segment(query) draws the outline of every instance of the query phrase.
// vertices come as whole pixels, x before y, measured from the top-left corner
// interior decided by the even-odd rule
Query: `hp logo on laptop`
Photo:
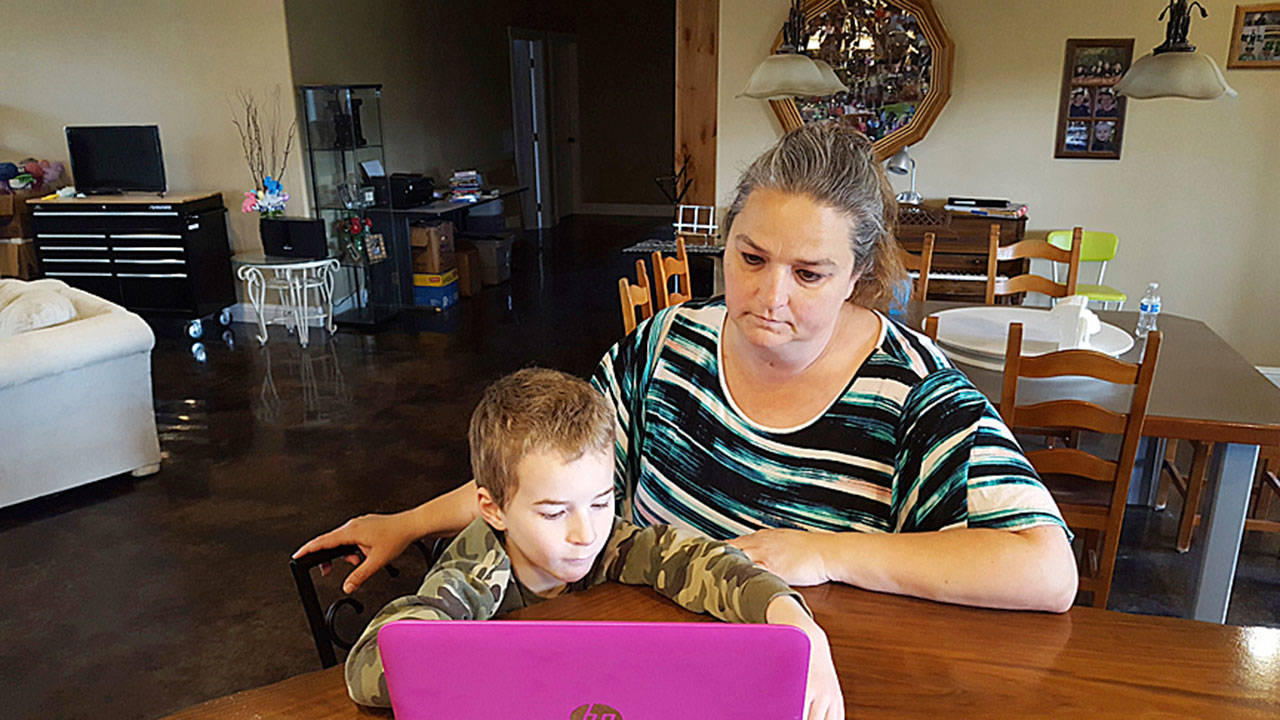
[[[574,709],[569,717],[569,720],[623,720],[622,715],[615,709],[609,706],[598,703],[589,703],[580,706]]]

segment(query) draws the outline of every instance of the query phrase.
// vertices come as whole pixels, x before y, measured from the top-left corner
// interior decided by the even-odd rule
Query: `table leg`
[[[1166,439],[1143,436],[1140,440],[1129,489],[1127,504],[1154,507],[1158,492],[1160,473],[1166,446]]]
[[[238,270],[238,275],[246,283],[246,292],[257,317],[259,332],[257,338],[262,346],[267,342],[268,337],[264,313],[265,287],[265,281],[260,270],[253,266],[242,265]]]
[[[306,291],[305,287],[306,277],[306,270],[295,271],[289,270],[288,283],[290,291],[290,310],[292,314],[300,345],[303,349],[307,347],[309,338],[309,328],[306,317]],[[301,276],[294,274],[300,272]]]
[[[325,322],[330,336],[337,330],[333,316],[333,293],[338,265],[337,260],[330,260],[320,271],[323,275],[321,286],[323,293],[322,301],[325,306]]]
[[[1232,443],[1217,445],[1212,455],[1201,507],[1203,537],[1193,545],[1197,574],[1192,600],[1191,615],[1193,619],[1221,623],[1225,622],[1233,584],[1248,504],[1259,450],[1257,446]]]

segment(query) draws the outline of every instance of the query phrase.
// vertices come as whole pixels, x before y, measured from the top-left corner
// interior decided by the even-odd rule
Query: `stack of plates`
[[[1023,356],[1035,356],[1059,350],[1058,330],[1051,322],[1049,309],[1012,306],[972,306],[949,309],[934,314],[938,319],[938,346],[954,361],[999,372],[1003,370],[1009,325],[1015,322],[1022,323],[1024,328],[1022,350]],[[1115,356],[1125,353],[1134,345],[1134,338],[1122,328],[1103,322],[1101,331],[1091,337],[1085,348]]]

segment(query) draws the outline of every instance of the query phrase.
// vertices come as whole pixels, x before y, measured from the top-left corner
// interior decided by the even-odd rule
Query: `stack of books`
[[[1002,199],[994,199],[959,197],[949,197],[943,208],[949,211],[973,215],[1015,219],[1026,217],[1028,212],[1028,207],[1024,204]]]
[[[482,195],[480,174],[474,170],[455,171],[450,179],[450,199],[454,202],[474,202],[480,199]]]

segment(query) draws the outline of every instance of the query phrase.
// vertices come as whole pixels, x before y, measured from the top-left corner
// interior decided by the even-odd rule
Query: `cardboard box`
[[[456,267],[454,232],[452,222],[439,222],[423,226],[410,226],[410,244],[413,249],[413,261],[414,271],[419,273],[438,274]]]
[[[478,249],[472,244],[465,242],[459,242],[456,255],[459,292],[462,297],[472,297],[478,295],[482,288],[480,269],[480,257]]]
[[[0,277],[14,277],[26,280],[31,280],[38,277],[38,265],[33,240],[24,238],[0,238]]]
[[[457,303],[459,298],[458,276],[456,271],[452,269],[444,273],[413,273],[415,305],[434,308],[438,310],[444,310]]]
[[[511,251],[515,233],[505,233],[499,235],[467,237],[469,241],[475,245],[479,252],[481,281],[485,286],[497,285],[509,280],[511,273]]]
[[[30,210],[26,204],[48,194],[52,191],[42,190],[38,192],[29,190],[21,190],[6,194],[0,194],[0,238],[32,238],[34,234]]]

